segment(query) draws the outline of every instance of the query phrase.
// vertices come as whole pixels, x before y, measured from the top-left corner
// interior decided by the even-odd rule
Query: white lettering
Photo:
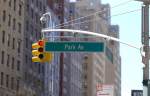
[[[85,47],[79,44],[78,47],[79,50],[83,50],[84,48]]]
[[[71,45],[65,44],[65,49],[70,50],[74,50],[76,47],[73,45]]]

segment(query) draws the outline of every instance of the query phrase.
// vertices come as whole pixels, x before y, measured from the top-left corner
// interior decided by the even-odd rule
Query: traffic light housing
[[[45,44],[45,41],[44,40],[40,40],[37,42],[32,44],[32,50],[33,48],[32,53],[32,57],[33,55],[32,60],[32,62],[42,62],[40,63],[45,62],[50,62],[52,59],[52,53],[48,52],[45,52],[44,48]]]
[[[148,86],[148,79],[144,80],[143,80],[142,84],[143,82],[143,86]]]

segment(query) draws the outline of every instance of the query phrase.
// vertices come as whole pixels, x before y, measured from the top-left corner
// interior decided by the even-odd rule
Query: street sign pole
[[[145,67],[143,69],[143,81],[144,83],[145,80],[147,84],[145,84],[143,83],[144,91],[143,89],[144,92],[143,93],[144,96],[149,96],[150,94],[149,90],[148,92],[149,80],[149,4],[144,4],[144,6],[142,6],[142,10],[143,8],[142,13],[142,25],[143,29],[142,27],[143,31],[142,29],[143,32],[141,32],[145,35],[142,37],[144,40],[143,45],[144,43],[144,48],[145,56],[142,58],[146,58],[144,59],[145,61],[144,60],[145,64]]]
[[[143,50],[145,53],[144,57],[143,55],[142,57],[142,61],[145,65],[143,69],[143,96],[150,96],[150,91],[149,86],[150,86],[149,82],[150,84],[149,75],[149,10],[150,0],[135,0],[138,1],[143,2],[142,9],[142,16],[141,14],[142,18],[141,17],[142,21],[142,25],[141,23],[142,27],[141,25],[142,28],[141,37],[142,35],[141,40],[143,41],[141,41],[143,45],[144,45]]]
[[[105,35],[106,34],[102,34],[93,32],[78,30],[64,29],[56,29],[46,28],[42,30],[42,33],[55,32],[61,32],[62,31],[66,33],[66,32],[75,33],[86,34],[95,36],[105,38],[107,40],[112,40],[120,43],[128,46],[134,48],[138,50],[140,50],[141,53],[142,49],[141,51],[142,46],[142,44],[140,48],[134,45],[135,44],[130,44],[126,42],[121,41],[120,39]]]

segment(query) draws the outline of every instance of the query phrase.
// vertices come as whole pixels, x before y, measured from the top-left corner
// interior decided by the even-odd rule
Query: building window
[[[6,0],[3,0],[3,2],[6,2]]]
[[[26,10],[29,14],[29,4],[27,4],[26,6]]]
[[[38,20],[38,13],[35,13],[35,21],[37,24]]]
[[[28,47],[28,38],[26,38],[26,45],[25,43],[27,49]]]
[[[4,79],[4,74],[5,73],[1,72],[1,85],[3,85]]]
[[[27,65],[28,58],[27,60],[27,55],[25,55],[25,62]]]
[[[8,40],[8,46],[10,46],[10,37],[11,37],[9,33],[7,38]]]
[[[40,11],[42,11],[42,2],[38,3],[40,4],[39,9],[40,7]]]
[[[34,12],[32,8],[31,10],[31,14],[32,20],[34,17]]]
[[[17,81],[16,88],[18,90],[19,90],[20,82],[19,78]]]
[[[11,55],[7,54],[7,67],[9,67],[9,64],[10,56]]]
[[[34,37],[38,38],[38,35],[39,33],[37,29],[35,29],[35,30],[36,35],[35,33],[36,36]]]
[[[15,38],[13,38],[12,48],[15,49]]]
[[[14,89],[14,77],[11,77],[11,89]]]
[[[17,71],[20,71],[20,61],[18,59],[17,64]]]
[[[45,70],[44,66],[42,66],[42,74],[44,74],[44,70]]]
[[[37,64],[39,65],[38,68],[38,73],[41,73],[41,64]]]
[[[2,31],[2,42],[4,45],[5,41],[5,31]]]
[[[29,28],[29,23],[30,22],[26,21],[26,29],[28,32]]]
[[[34,34],[33,29],[34,29],[32,24],[29,26],[31,26],[30,29],[31,34],[33,37],[33,32]]]
[[[16,28],[16,19],[14,17],[13,22],[13,30],[17,29]]]
[[[2,51],[1,63],[2,64],[4,64],[4,51]]]
[[[87,60],[88,58],[88,56],[84,56],[84,59]]]
[[[27,72],[24,72],[24,79],[27,80]]]
[[[21,40],[19,38],[17,45],[17,49],[19,54],[21,51]]]
[[[83,63],[84,65],[83,64],[83,69],[86,70],[88,69],[88,63]]]
[[[18,32],[21,33],[21,23],[18,23]]]
[[[3,21],[4,23],[6,19],[6,11],[4,9],[2,17]]]
[[[14,63],[15,61],[13,56],[12,59],[12,64],[11,68],[14,69]]]
[[[22,12],[22,6],[23,5],[19,4],[19,16],[21,16]]]
[[[8,26],[12,25],[11,24],[11,15],[9,13],[8,18]]]
[[[7,73],[6,78],[6,87],[9,87],[9,75]]]
[[[14,0],[14,12],[16,9],[16,0]]]
[[[39,4],[38,0],[36,0],[36,5],[38,9]]]
[[[13,0],[9,0],[9,7],[11,7],[11,1]]]

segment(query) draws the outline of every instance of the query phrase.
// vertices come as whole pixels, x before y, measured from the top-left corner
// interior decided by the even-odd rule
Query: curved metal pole
[[[140,50],[141,48],[135,46],[131,44],[121,41],[120,39],[109,36],[103,34],[92,32],[79,30],[65,29],[56,29],[44,28],[46,29],[42,29],[43,34],[44,33],[49,32],[58,32],[62,31],[65,32],[78,33],[87,34],[96,36],[106,38],[106,39],[116,41],[126,45],[133,48]]]

